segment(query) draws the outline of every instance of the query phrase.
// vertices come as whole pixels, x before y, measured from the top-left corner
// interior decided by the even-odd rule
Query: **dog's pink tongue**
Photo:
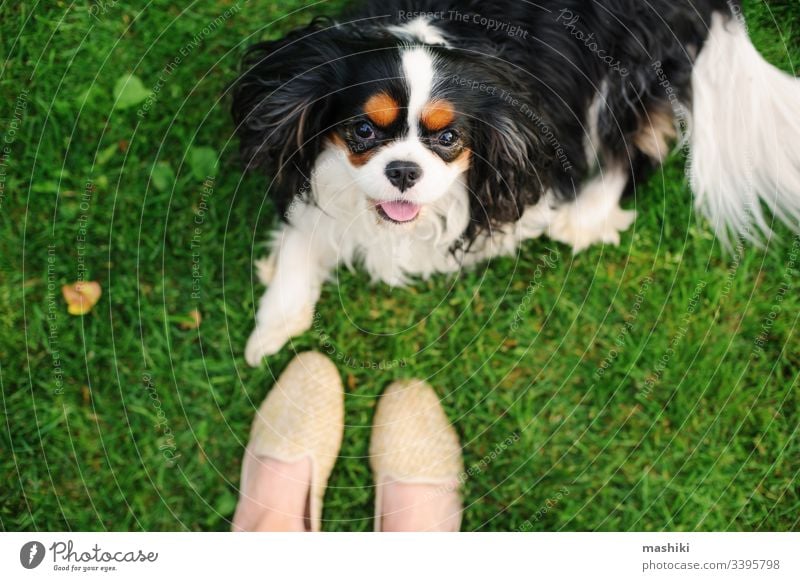
[[[385,212],[388,217],[398,222],[407,222],[416,218],[420,211],[420,206],[409,202],[401,201],[393,201],[391,202],[385,202],[380,204],[381,209]]]

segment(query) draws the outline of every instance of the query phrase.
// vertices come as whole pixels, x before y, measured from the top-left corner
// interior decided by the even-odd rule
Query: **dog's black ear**
[[[246,167],[262,169],[275,179],[274,188],[282,191],[271,193],[283,210],[303,188],[322,146],[322,139],[332,123],[332,96],[342,84],[343,52],[347,44],[342,37],[346,34],[329,20],[320,18],[303,28],[293,31],[281,40],[262,42],[251,47],[243,58],[241,74],[233,87],[232,113],[240,143],[241,156]]]
[[[468,182],[470,192],[471,222],[467,233],[468,238],[502,224],[510,224],[518,220],[526,207],[536,203],[549,186],[553,149],[544,136],[551,131],[550,125],[539,116],[534,98],[517,80],[496,71],[486,80],[486,86],[496,88],[481,97],[480,112],[472,122],[470,150],[472,150]]]

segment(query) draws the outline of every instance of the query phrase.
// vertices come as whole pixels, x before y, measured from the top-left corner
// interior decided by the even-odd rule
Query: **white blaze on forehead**
[[[430,23],[428,17],[419,17],[401,25],[390,26],[389,30],[398,35],[413,40],[417,40],[426,44],[430,44],[448,46],[448,43],[440,31]]]
[[[402,66],[409,90],[408,121],[412,138],[417,135],[419,120],[423,109],[430,99],[434,82],[434,58],[426,49],[419,47],[404,51],[402,55]]]

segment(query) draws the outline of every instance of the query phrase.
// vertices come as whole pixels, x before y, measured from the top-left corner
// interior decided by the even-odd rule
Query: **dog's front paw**
[[[257,324],[249,338],[245,350],[245,359],[250,366],[257,367],[263,358],[278,353],[283,346],[292,338],[301,334],[310,329],[313,321],[313,309],[309,307],[293,315],[279,315],[273,318],[270,323]]]
[[[562,213],[556,217],[548,232],[550,239],[570,245],[575,253],[581,252],[594,244],[603,243],[601,244],[620,245],[620,233],[625,231],[634,223],[636,216],[636,210],[624,210],[616,206],[604,216],[599,217],[580,213],[576,208],[570,208],[570,211]]]

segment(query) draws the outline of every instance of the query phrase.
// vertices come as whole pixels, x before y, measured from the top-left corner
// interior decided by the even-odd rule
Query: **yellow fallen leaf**
[[[99,300],[102,294],[102,290],[100,284],[96,282],[86,282],[82,281],[67,285],[62,286],[62,293],[67,304],[69,314],[79,316],[84,315],[92,310]]]
[[[196,308],[187,314],[187,320],[181,323],[180,322],[180,327],[185,330],[198,329],[202,321],[202,317],[200,313]]]

